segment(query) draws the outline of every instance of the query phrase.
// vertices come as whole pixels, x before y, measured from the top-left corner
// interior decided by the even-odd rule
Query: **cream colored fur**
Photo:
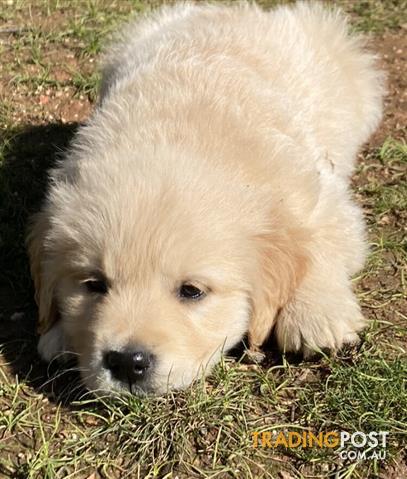
[[[153,352],[159,358],[147,390],[162,392],[168,388],[186,387],[200,372],[209,372],[213,364],[248,332],[252,349],[256,352],[273,329],[282,350],[310,353],[321,348],[335,349],[355,340],[364,322],[349,279],[363,266],[366,250],[362,213],[352,199],[348,184],[358,150],[380,122],[383,94],[382,75],[375,67],[375,57],[365,51],[362,39],[349,35],[344,17],[317,4],[304,3],[280,7],[268,12],[246,4],[238,6],[204,5],[200,2],[164,8],[148,18],[130,23],[106,54],[100,101],[88,123],[79,131],[64,160],[51,173],[51,183],[46,202],[34,220],[28,240],[40,314],[40,354],[48,360],[64,350],[78,354],[84,382],[91,389],[113,390],[123,388],[102,366],[102,352],[137,342]],[[175,293],[178,284],[186,279],[200,282],[209,294],[196,303],[181,303]],[[104,273],[112,285],[103,299],[89,294],[82,283],[98,272]]]

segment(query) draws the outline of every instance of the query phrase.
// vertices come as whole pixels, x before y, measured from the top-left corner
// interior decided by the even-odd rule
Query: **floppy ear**
[[[248,334],[250,351],[254,353],[258,352],[265,341],[269,336],[273,328],[275,320],[280,310],[288,301],[305,274],[308,261],[306,247],[307,236],[303,230],[294,228],[282,229],[277,229],[256,237],[259,254],[259,267],[252,294],[252,314]]]
[[[39,334],[43,334],[48,331],[57,320],[58,314],[54,297],[54,283],[47,273],[44,267],[44,244],[45,236],[49,226],[46,215],[42,213],[37,213],[32,218],[26,243],[30,260],[30,267],[35,289],[35,299],[38,306],[38,323],[37,330]]]

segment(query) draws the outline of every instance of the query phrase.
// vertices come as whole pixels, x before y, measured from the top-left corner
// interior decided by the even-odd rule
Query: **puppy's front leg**
[[[253,314],[248,334],[249,338],[249,348],[246,352],[247,356],[253,361],[259,363],[265,359],[265,354],[261,349],[264,342],[266,341],[272,330],[277,312],[277,308],[263,305],[263,308],[254,311]]]
[[[275,333],[279,345],[283,351],[303,352],[305,357],[325,349],[336,350],[346,343],[353,343],[358,341],[357,331],[361,330],[365,325],[365,321],[361,313],[359,305],[353,292],[351,282],[341,264],[325,264],[321,262],[312,265],[291,299],[282,309],[276,321]]]

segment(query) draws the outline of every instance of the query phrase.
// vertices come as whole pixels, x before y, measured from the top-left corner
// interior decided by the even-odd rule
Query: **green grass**
[[[17,0],[11,5],[1,3],[0,20],[17,28],[0,46],[4,66],[0,79],[0,316],[4,323],[0,333],[0,477],[21,478],[85,478],[94,473],[106,478],[125,477],[236,477],[335,477],[348,478],[389,477],[391,471],[402,471],[405,466],[406,422],[406,286],[405,267],[407,257],[404,228],[407,212],[405,173],[407,158],[406,143],[389,137],[379,148],[371,148],[363,155],[355,182],[355,191],[365,210],[369,231],[370,253],[365,269],[355,280],[355,288],[370,324],[359,346],[342,351],[337,357],[305,362],[268,355],[269,368],[227,359],[217,367],[208,381],[202,381],[185,391],[160,398],[119,397],[115,400],[80,397],[75,393],[77,378],[74,372],[64,372],[43,366],[35,352],[35,309],[24,246],[25,229],[28,216],[39,207],[45,189],[46,171],[55,161],[55,154],[66,147],[77,125],[71,118],[66,125],[47,117],[61,106],[59,93],[66,93],[72,101],[94,102],[98,85],[97,60],[103,41],[119,22],[127,18],[131,9],[138,13],[157,5],[160,1],[116,0],[111,1]],[[253,448],[251,436],[254,431],[309,430],[313,432],[339,430],[368,432],[377,429],[390,431],[387,461],[342,462],[333,451],[324,449]],[[399,31],[406,22],[404,2],[371,0],[361,2],[342,0],[338,3],[349,12],[357,29],[372,32]],[[38,100],[41,93],[51,99],[41,107]],[[272,6],[277,1],[263,0],[265,6]]]
[[[355,28],[360,31],[376,33],[381,33],[387,30],[397,30],[407,23],[407,0],[362,0],[355,2],[347,0],[343,0],[339,2],[343,8],[353,15]]]
[[[405,213],[407,210],[407,181],[405,181],[407,165],[407,144],[403,141],[397,141],[389,137],[375,154],[372,162],[367,165],[362,165],[362,168],[367,168],[371,172],[384,172],[383,176],[372,175],[369,182],[358,190],[370,198],[374,214],[379,219],[388,214]]]
[[[63,465],[67,474],[81,468],[98,470],[107,477],[138,477],[169,477],[176,472],[187,476],[212,477],[225,472],[231,477],[259,477],[261,472],[273,478],[281,468],[281,456],[288,453],[290,461],[285,468],[294,473],[297,465],[304,464],[317,475],[328,468],[344,475],[349,471],[356,471],[354,464],[342,464],[330,450],[310,449],[275,450],[253,448],[251,436],[254,431],[275,430],[350,431],[390,430],[390,446],[387,451],[390,458],[398,455],[406,438],[407,400],[405,385],[407,366],[401,351],[390,360],[367,341],[357,353],[333,359],[326,358],[317,364],[311,363],[292,365],[288,363],[265,370],[256,365],[250,367],[228,362],[219,365],[208,384],[200,383],[182,393],[171,394],[162,398],[143,399],[124,396],[113,401],[86,399],[71,404],[71,411],[55,406],[50,412],[48,403],[23,384],[3,383],[0,394],[0,405],[6,402],[7,408],[0,419],[0,429],[14,440],[0,444],[0,453],[15,441],[21,447],[19,440],[35,428],[35,443],[16,468],[15,459],[2,460],[4,470],[15,470],[18,477],[55,478]],[[372,461],[363,466],[364,473],[354,477],[367,477],[365,473],[380,470],[380,463]],[[64,447],[61,452],[60,443],[63,437]]]
[[[389,137],[383,144],[379,151],[379,156],[383,163],[390,165],[396,164],[396,167],[400,166],[400,169],[406,166],[407,162],[407,146],[405,141],[397,141]],[[400,173],[403,173],[402,169]]]

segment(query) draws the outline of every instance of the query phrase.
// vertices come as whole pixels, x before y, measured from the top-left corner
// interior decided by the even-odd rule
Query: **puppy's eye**
[[[201,290],[197,287],[189,283],[185,283],[183,284],[182,284],[179,290],[179,296],[181,299],[188,300],[196,300],[200,299],[205,295],[204,291]]]
[[[88,280],[84,282],[84,284],[86,288],[89,293],[94,293],[103,295],[107,294],[108,290],[108,287],[106,281],[100,279],[96,280],[97,279],[91,279],[93,280]]]

